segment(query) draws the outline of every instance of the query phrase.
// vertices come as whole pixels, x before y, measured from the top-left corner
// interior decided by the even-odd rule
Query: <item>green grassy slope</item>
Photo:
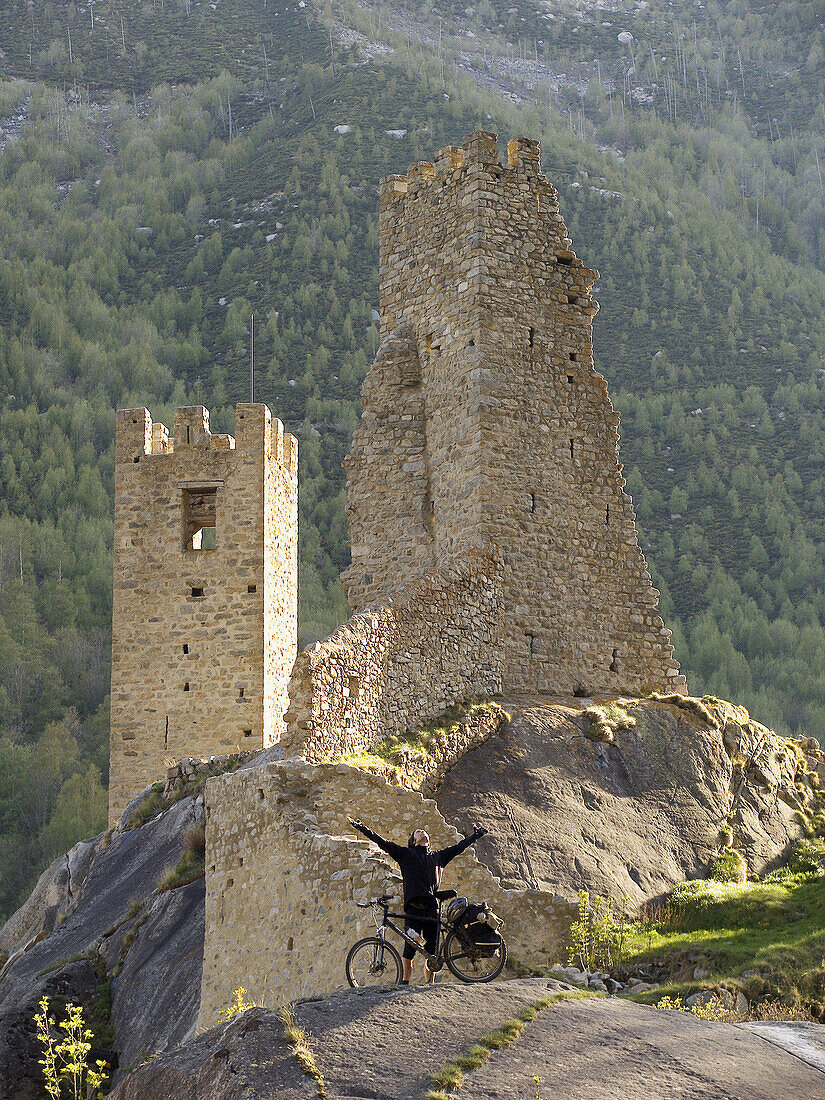
[[[219,5],[136,4],[119,34],[119,6],[99,0],[93,32],[88,9],[55,2],[30,8],[14,1],[0,11],[0,43],[7,82],[0,85],[0,381],[0,908],[8,909],[27,886],[31,868],[98,823],[105,782],[111,547],[112,441],[115,405],[144,404],[169,424],[174,405],[199,400],[210,406],[217,430],[231,430],[234,402],[247,397],[249,316],[256,314],[256,391],[301,439],[301,635],[304,643],[327,633],[347,614],[337,575],[347,558],[341,460],[359,413],[358,389],[377,345],[377,181],[480,127],[538,135],[578,253],[601,270],[596,357],[623,417],[622,454],[642,533],[692,689],[736,697],[778,729],[819,733],[825,714],[824,570],[818,552],[823,516],[823,277],[803,213],[816,176],[784,162],[785,142],[753,134],[727,101],[713,118],[684,118],[593,93],[575,130],[565,110],[503,102],[444,71],[427,47],[366,60],[335,43],[307,9],[279,0],[222,0]],[[759,221],[738,190],[733,166],[759,155],[769,159],[777,193],[764,199]],[[814,146],[800,120],[798,166]]]

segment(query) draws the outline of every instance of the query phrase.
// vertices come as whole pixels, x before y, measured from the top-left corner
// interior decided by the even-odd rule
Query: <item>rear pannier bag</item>
[[[478,950],[481,955],[488,956],[494,955],[501,945],[502,940],[497,930],[501,925],[501,920],[490,911],[486,904],[474,904],[470,903],[461,917],[456,923],[457,927],[466,935]]]

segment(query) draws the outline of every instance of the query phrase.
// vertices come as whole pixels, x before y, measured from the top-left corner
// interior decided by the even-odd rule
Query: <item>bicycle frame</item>
[[[437,918],[421,917],[416,914],[407,914],[389,913],[389,906],[379,905],[383,913],[381,923],[376,926],[376,932],[378,937],[383,943],[386,937],[386,932],[389,927],[396,933],[419,954],[423,954],[427,958],[441,959],[441,951],[444,940],[444,932],[447,931],[441,916],[441,907],[439,903]],[[436,922],[436,940],[435,951],[431,953],[410,933],[395,924],[392,918],[401,919],[412,919]]]

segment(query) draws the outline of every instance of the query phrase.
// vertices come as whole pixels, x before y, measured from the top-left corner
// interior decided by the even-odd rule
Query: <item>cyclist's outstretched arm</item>
[[[436,859],[441,866],[445,866],[453,859],[464,851],[487,833],[486,829],[482,827],[477,827],[470,835],[456,844],[436,852],[434,855]]]
[[[401,857],[407,850],[400,845],[385,839],[363,824],[360,820],[347,817],[348,822],[365,836],[375,843],[395,860],[400,862]]]

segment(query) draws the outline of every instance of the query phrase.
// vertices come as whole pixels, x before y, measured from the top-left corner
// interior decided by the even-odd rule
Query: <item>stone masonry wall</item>
[[[658,598],[637,541],[634,514],[618,460],[618,418],[593,360],[592,321],[598,307],[590,290],[599,273],[586,267],[572,250],[553,186],[541,175],[539,143],[520,138],[508,144],[506,165],[499,164],[495,134],[475,133],[460,147],[440,150],[435,159],[382,182],[380,206],[381,347],[362,389],[364,411],[346,463],[352,563],[342,576],[352,608],[360,610],[395,595],[426,573],[479,547],[498,547],[506,564],[501,636],[504,690],[574,693],[687,689],[657,609]]]
[[[454,843],[461,835],[444,821],[433,802],[344,764],[314,766],[301,760],[290,760],[210,780],[206,790],[206,831],[207,853],[205,942],[199,1029],[212,1026],[238,986],[244,986],[250,999],[271,1008],[300,997],[325,995],[346,986],[344,963],[348,949],[357,939],[374,931],[370,910],[359,910],[355,903],[389,892],[402,899],[397,866],[372,845],[352,833],[345,815],[359,816],[383,835],[403,843],[417,825],[427,826],[435,849]],[[526,963],[547,965],[561,957],[575,904],[542,891],[505,891],[469,850],[448,865],[442,885],[488,902],[506,922],[503,931],[512,957]]]
[[[210,434],[207,410],[200,406],[176,410],[174,438],[143,409],[118,411],[116,441],[113,637],[111,709],[110,823],[114,823],[132,796],[165,774],[166,760],[263,748],[278,735],[287,700],[286,688],[297,645],[297,443],[263,404],[237,406],[236,437]]]
[[[290,704],[286,716],[287,729],[281,740],[286,755],[302,755],[311,762],[365,749],[391,733],[403,733],[468,697],[493,695],[501,690],[500,612],[501,564],[491,555],[476,552],[465,561],[428,575],[395,600],[356,615],[323,642],[318,643],[298,655],[289,688]]]

